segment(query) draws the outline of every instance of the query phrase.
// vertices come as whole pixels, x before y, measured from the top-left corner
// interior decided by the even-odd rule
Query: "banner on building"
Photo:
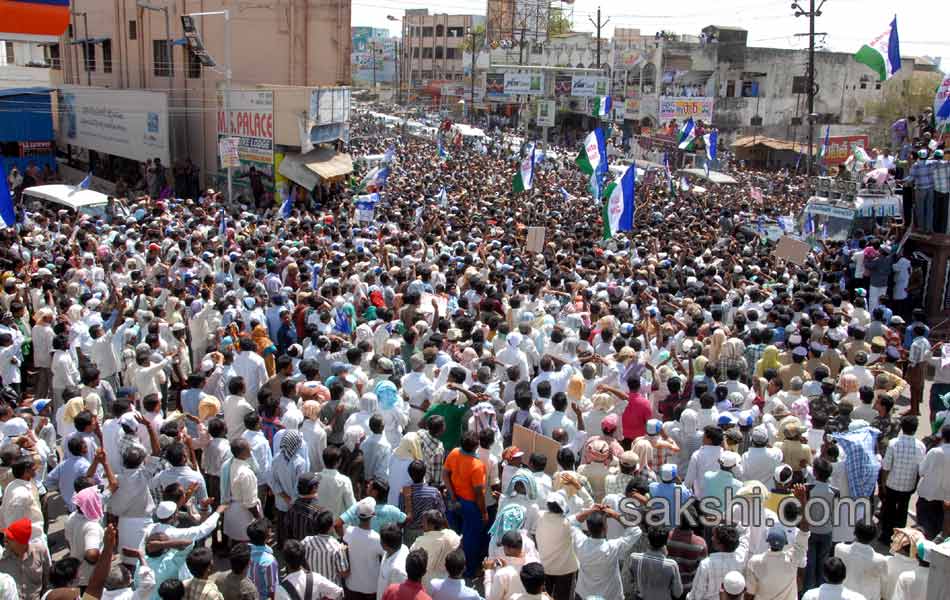
[[[592,76],[580,76],[576,75],[572,77],[572,83],[571,96],[578,97],[585,97],[604,96],[608,95],[609,85],[609,79],[604,77]]]
[[[514,73],[508,72],[504,74],[504,93],[508,95],[542,95],[544,92],[544,79],[543,74],[537,73]]]
[[[851,136],[830,136],[828,139],[828,147],[822,162],[827,166],[843,164],[851,154],[853,145],[857,145],[866,149],[869,145],[869,135],[853,135]]]
[[[629,70],[642,68],[647,64],[653,61],[655,49],[625,49],[615,53],[617,61],[615,67],[619,69],[625,69]]]
[[[556,75],[554,82],[554,92],[555,96],[570,96],[572,91],[572,75]]]
[[[274,107],[273,90],[236,90],[230,92],[230,126],[227,125],[223,92],[219,93],[218,135],[220,151],[220,139],[228,137],[237,138],[239,163],[232,175],[234,188],[249,188],[273,193],[275,180],[274,161]]]
[[[142,162],[157,158],[164,164],[170,164],[168,109],[167,93],[163,92],[151,92],[135,90],[121,90],[80,86],[61,86],[59,94],[60,121],[57,139],[63,147],[67,144]]]
[[[488,97],[496,97],[505,95],[505,73],[486,73],[485,95]]]
[[[943,130],[942,126],[950,119],[946,119],[939,116],[945,102],[950,94],[950,76],[944,78],[935,95],[933,110],[935,116],[937,133]]]
[[[696,121],[702,120],[707,123],[711,122],[713,118],[714,99],[710,97],[676,97],[660,96],[660,108],[658,118],[662,121],[668,121],[675,118],[679,121],[687,120],[692,117]]]
[[[552,100],[539,100],[537,103],[536,126],[541,127],[552,127],[555,125],[556,105],[556,101]]]

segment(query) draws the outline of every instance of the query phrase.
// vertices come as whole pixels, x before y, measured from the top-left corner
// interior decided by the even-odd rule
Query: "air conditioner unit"
[[[761,127],[762,125],[763,120],[761,116],[755,116],[751,118],[750,125],[754,127]]]
[[[803,123],[803,119],[800,117],[792,117],[791,121],[791,125],[794,126],[801,126]]]

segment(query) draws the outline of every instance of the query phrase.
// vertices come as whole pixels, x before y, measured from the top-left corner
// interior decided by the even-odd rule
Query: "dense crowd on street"
[[[214,189],[175,199],[156,178],[119,213],[103,219],[40,208],[0,234],[0,533],[0,600],[476,600],[721,600],[918,600],[925,597],[931,559],[950,530],[950,348],[933,339],[900,227],[879,226],[842,241],[817,243],[802,266],[777,258],[759,223],[800,212],[809,194],[809,178],[789,171],[755,172],[724,164],[739,186],[679,187],[660,171],[638,182],[634,228],[604,241],[601,208],[567,147],[536,164],[532,189],[515,194],[511,183],[523,150],[496,139],[472,144],[443,130],[438,143],[354,115],[353,157],[391,152],[390,170],[371,218],[356,219],[357,184],[264,207],[227,201]],[[931,202],[941,152],[918,137],[907,161],[889,168],[921,202]],[[528,227],[545,227],[544,241],[529,250]]]

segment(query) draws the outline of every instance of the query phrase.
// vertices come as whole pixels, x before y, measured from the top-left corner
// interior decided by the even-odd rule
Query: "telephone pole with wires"
[[[596,66],[598,70],[602,70],[601,54],[602,28],[611,20],[608,18],[602,21],[601,16],[601,9],[598,5],[597,12],[597,21],[595,22],[589,16],[589,20],[596,28]],[[600,116],[595,116],[597,128],[600,126]]]
[[[826,35],[825,33],[815,33],[815,19],[822,15],[821,9],[826,0],[822,0],[817,7],[815,0],[809,0],[809,11],[804,10],[797,1],[792,3],[791,7],[795,12],[796,17],[809,17],[809,33],[800,35],[809,37],[808,62],[807,72],[808,86],[807,118],[808,126],[808,146],[807,175],[811,176],[813,171],[814,127],[817,116],[815,112],[815,98],[820,88],[815,82],[815,36]]]

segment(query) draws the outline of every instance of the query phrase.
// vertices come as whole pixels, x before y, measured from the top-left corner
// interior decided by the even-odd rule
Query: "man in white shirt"
[[[917,486],[920,465],[924,459],[926,452],[924,444],[915,437],[918,426],[918,420],[916,416],[905,415],[900,420],[901,434],[888,443],[881,468],[881,479],[885,484],[879,492],[882,498],[881,517],[881,541],[889,544],[895,528],[903,528],[906,524],[910,499]]]
[[[402,531],[398,525],[392,523],[382,527],[379,533],[381,546],[386,553],[379,567],[379,574],[377,583],[376,600],[381,600],[383,594],[389,585],[401,583],[407,579],[406,570],[406,561],[409,551],[408,547],[402,543]]]
[[[407,430],[412,431],[417,430],[417,425],[434,394],[434,383],[425,373],[426,364],[422,354],[416,353],[410,357],[409,364],[411,371],[401,378],[401,388],[410,408],[410,417]]]
[[[843,582],[846,588],[852,590],[868,600],[880,600],[887,574],[887,564],[886,557],[876,552],[870,545],[874,540],[877,534],[877,528],[873,523],[859,522],[855,527],[855,542],[848,544],[838,544],[834,551],[834,557],[840,559],[846,570],[846,576]],[[827,569],[825,569],[826,582],[835,583],[835,579],[829,577]]]
[[[346,580],[346,587],[353,597],[363,600],[374,599],[377,592],[380,564],[385,552],[382,547],[379,534],[372,530],[371,525],[372,519],[375,515],[376,501],[371,497],[366,497],[356,504],[356,512],[359,523],[357,527],[347,527],[343,539],[348,548],[351,569]]]
[[[336,470],[342,457],[339,448],[330,445],[323,451],[323,461],[325,468],[321,475],[317,499],[319,504],[331,512],[336,520],[348,509],[355,502],[351,479]]]
[[[643,533],[638,526],[627,527],[622,537],[612,540],[606,540],[606,518],[620,519],[620,515],[611,509],[599,508],[595,506],[587,509],[569,519],[580,523],[587,522],[587,535],[579,526],[571,527],[572,542],[579,566],[576,593],[584,599],[594,594],[606,598],[622,598],[623,594],[619,566],[620,561],[628,555]]]
[[[579,567],[571,534],[572,526],[566,515],[568,511],[568,501],[563,491],[549,493],[546,499],[547,510],[541,512],[535,531],[537,548],[548,579],[553,583],[547,591],[556,600],[573,600],[573,590]]]
[[[836,557],[829,557],[822,566],[826,582],[820,586],[807,591],[801,600],[878,600],[879,596],[872,599],[864,596],[860,593],[846,587],[845,583],[848,573],[848,569],[843,561]]]
[[[780,449],[768,447],[769,436],[766,427],[758,424],[751,433],[751,446],[742,456],[742,472],[744,481],[758,481],[764,484],[771,491],[774,482],[773,477],[775,468],[782,464],[782,453]]]
[[[722,452],[723,433],[721,429],[713,425],[704,426],[703,439],[703,446],[690,457],[685,478],[683,483],[699,498],[705,497],[704,489],[705,473],[709,471],[720,471],[719,459]]]
[[[944,507],[950,500],[950,424],[944,424],[940,431],[941,445],[928,451],[919,467],[920,480],[917,489],[918,498],[916,505],[917,522],[923,529],[927,537],[931,539],[942,531],[944,519]]]
[[[238,376],[244,377],[246,389],[245,396],[253,407],[257,408],[257,394],[268,378],[267,370],[264,359],[258,354],[253,340],[249,338],[242,338],[240,342],[240,350],[234,358],[233,367]]]
[[[720,596],[719,592],[726,575],[732,571],[745,572],[746,562],[748,554],[748,536],[740,536],[736,526],[723,524],[716,527],[713,531],[713,546],[715,550],[700,562],[694,576],[691,589],[686,600],[719,600]]]
[[[53,318],[53,311],[47,308],[41,308],[36,314],[36,323],[32,328],[31,333],[32,337],[34,366],[37,370],[37,376],[35,394],[37,398],[46,398],[51,396],[51,374],[52,344],[54,334],[52,326]]]
[[[874,164],[874,168],[882,168],[892,170],[895,168],[895,161],[889,149],[885,149],[879,153],[875,159]]]
[[[225,423],[227,427],[228,438],[232,441],[242,437],[245,431],[244,416],[255,411],[254,407],[245,399],[245,382],[242,376],[234,376],[228,383],[228,389],[229,395],[225,398],[222,408]]]

